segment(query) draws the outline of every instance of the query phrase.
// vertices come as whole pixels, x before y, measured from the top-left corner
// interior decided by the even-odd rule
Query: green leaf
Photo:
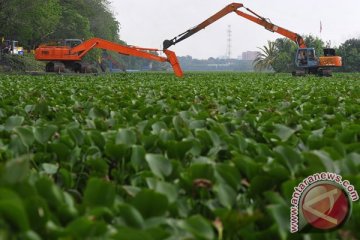
[[[94,108],[91,108],[88,114],[88,117],[93,120],[99,118],[106,118],[108,114],[107,113],[104,109],[101,109],[97,107],[92,107]]]
[[[63,192],[52,180],[47,177],[42,177],[35,182],[36,189],[39,195],[45,200],[49,207],[54,213],[58,219],[65,221],[69,221],[78,215],[76,210],[74,201],[71,196],[67,192]]]
[[[334,162],[330,157],[329,154],[323,151],[319,150],[314,150],[316,151],[309,152],[305,154],[304,154],[306,161],[308,164],[308,168],[309,174],[312,174],[318,172],[324,172],[322,171],[329,172],[337,172],[338,164],[338,162]]]
[[[3,174],[3,179],[7,182],[12,184],[24,181],[29,175],[30,173],[30,160],[31,156],[27,155],[28,156],[24,156],[13,159],[7,162],[6,161],[5,168]]]
[[[134,168],[137,169],[141,168],[146,165],[145,156],[146,153],[144,147],[142,146],[138,146],[134,145],[133,147],[132,145],[131,163]]]
[[[64,168],[60,168],[58,174],[58,178],[59,184],[60,186],[68,189],[72,187],[74,182],[73,178],[71,174],[68,170]]]
[[[141,190],[142,189],[138,187],[123,185],[125,186],[122,186],[123,189],[126,193],[127,194],[131,196],[134,196],[138,194]]]
[[[71,153],[71,148],[63,143],[59,142],[60,143],[53,143],[49,145],[52,152],[56,154],[58,161],[68,161],[70,157]]]
[[[139,228],[143,228],[144,222],[144,220],[142,216],[137,209],[130,205],[126,204],[122,204],[117,207],[118,212],[118,216],[120,216],[124,222],[125,222],[128,227]]]
[[[274,205],[271,205],[267,206],[267,209],[270,213],[276,222],[279,235],[279,239],[286,240],[290,231],[289,228],[289,223],[290,215],[289,206],[278,204]]]
[[[33,144],[34,140],[34,135],[32,131],[32,128],[28,127],[16,127],[15,129],[14,127],[14,132],[18,134],[22,142],[28,147],[29,147]]]
[[[169,203],[167,197],[164,195],[151,190],[146,189],[141,191],[132,199],[131,204],[138,209],[142,216],[146,219],[153,217],[162,216],[167,212]]]
[[[136,229],[126,228],[120,228],[118,232],[115,236],[114,239],[117,240],[158,240],[153,238],[152,238],[150,233]]]
[[[145,158],[151,170],[154,174],[160,178],[163,178],[170,175],[172,171],[172,165],[170,160],[166,158],[162,155],[158,154],[146,154]]]
[[[174,135],[171,131],[163,130],[159,132],[159,139],[160,139],[162,143],[166,143],[175,139]]]
[[[103,149],[105,145],[106,142],[103,136],[100,131],[94,130],[93,130],[89,133],[92,141],[93,141],[95,145],[101,149]]]
[[[187,125],[185,121],[179,116],[174,116],[172,120],[173,125],[178,134],[180,134],[183,130],[183,129],[187,127]]]
[[[57,126],[53,125],[44,125],[46,126],[36,127],[34,129],[34,134],[35,140],[42,144],[46,144],[54,134],[57,130],[58,129]]]
[[[264,193],[264,192],[269,190],[274,187],[274,179],[269,176],[263,175],[258,175],[251,180],[250,184],[250,188],[249,190],[251,194],[258,195]]]
[[[24,109],[27,114],[28,112],[28,114],[34,111],[35,107],[34,105],[26,105]]]
[[[76,219],[69,224],[66,228],[66,232],[67,232],[69,236],[73,236],[77,238],[77,239],[81,239],[93,237],[97,237],[104,236],[107,230],[107,226],[105,222],[95,221],[93,221],[86,217],[82,217]]]
[[[33,230],[40,232],[46,227],[46,224],[50,217],[50,212],[47,205],[45,200],[38,196],[34,196],[30,197],[25,197],[24,201],[29,219],[30,224]]]
[[[109,168],[109,164],[107,163],[106,159],[100,158],[91,158],[86,161],[87,166],[89,166],[91,170],[91,171],[90,175],[96,177],[104,177],[107,175],[108,175]]]
[[[343,166],[342,172],[345,173],[350,173],[356,176],[356,175],[360,170],[360,154],[353,152],[355,153],[351,153],[348,155],[346,157],[342,162]]]
[[[47,103],[45,102],[41,102],[35,105],[34,106],[34,112],[40,115],[44,115],[48,113],[49,111],[49,107]]]
[[[214,180],[214,170],[212,165],[208,164],[192,164],[188,170],[188,173],[191,181],[193,181],[197,179],[207,179],[211,181],[212,183]]]
[[[250,158],[247,156],[241,155],[237,155],[233,160],[238,170],[245,176],[249,179],[251,179],[257,176],[260,171],[261,167],[261,165],[254,160]]]
[[[226,184],[220,184],[215,187],[215,192],[217,193],[217,197],[222,206],[223,206],[228,209],[232,209],[233,205],[235,204],[236,198],[236,192],[231,187]]]
[[[42,238],[35,232],[31,230],[29,230],[25,232],[24,233],[19,235],[19,239],[34,240],[42,240]]]
[[[77,145],[82,145],[84,140],[84,136],[82,132],[79,128],[71,127],[72,128],[68,128],[67,131],[71,138],[75,141]]]
[[[275,129],[274,130],[274,134],[280,138],[283,142],[287,141],[295,132],[296,131],[284,125],[280,124],[274,124]]]
[[[228,164],[217,164],[215,168],[217,173],[219,177],[218,176],[219,181],[220,179],[229,186],[233,188],[235,191],[240,187],[241,181],[241,177],[238,170],[235,167]]]
[[[279,146],[274,149],[276,151],[275,152],[279,153],[282,158],[282,164],[290,170],[293,175],[300,169],[300,165],[303,163],[301,155],[297,152],[296,153],[295,149],[288,146]]]
[[[0,216],[8,222],[15,226],[17,232],[29,230],[29,224],[27,214],[24,207],[23,203],[21,199],[16,193],[11,190],[4,188],[0,188]]]
[[[156,179],[152,178],[147,178],[146,180],[148,185],[150,189],[155,190],[156,192],[164,194],[168,198],[169,202],[169,203],[173,203],[177,200],[178,196],[178,189],[172,184],[166,182],[160,181]]]
[[[173,141],[168,141],[166,144],[167,154],[169,158],[179,159],[180,160],[184,159],[184,158],[186,154],[193,146],[193,145],[191,141],[183,141],[179,142]]]
[[[127,146],[123,144],[115,144],[108,142],[105,146],[105,154],[109,157],[114,160],[121,161],[125,155],[127,148]]]
[[[86,188],[84,192],[84,205],[91,208],[100,206],[109,207],[111,208],[113,206],[115,198],[115,188],[113,184],[97,178],[91,178],[88,182]]]
[[[12,130],[16,127],[21,126],[24,121],[24,117],[20,116],[12,116],[10,117],[9,117],[5,123],[4,128],[5,126],[5,130],[10,131]]]
[[[145,230],[147,234],[153,238],[153,239],[160,240],[169,240],[171,236],[172,237],[174,237],[175,234],[169,233],[169,231],[161,225],[165,223],[163,222],[165,221],[161,222],[161,218],[158,224],[156,224],[154,225],[159,227],[157,227],[149,228]]]
[[[137,139],[136,136],[135,132],[131,131],[133,130],[125,129],[120,129],[116,136],[116,144],[121,144],[130,145],[136,144]]]
[[[152,125],[153,132],[152,130],[153,134],[158,134],[162,131],[160,130],[165,130],[167,129],[167,125],[164,122],[160,121],[155,123]]]
[[[189,124],[189,129],[200,129],[205,128],[205,121],[203,120],[192,120]]]
[[[191,232],[196,239],[206,239],[211,240],[215,239],[215,236],[214,231],[210,223],[201,216],[199,215],[195,215],[185,220],[183,224],[182,225],[183,228],[188,231]]]
[[[271,191],[267,191],[269,192],[265,192],[264,195],[268,202],[270,202],[272,204],[280,204],[285,205],[289,203],[290,202],[286,202],[282,196],[277,192]],[[292,190],[294,191],[293,187]]]
[[[54,164],[44,163],[43,162],[42,167],[45,173],[51,175],[56,174],[59,168],[59,165],[58,164]]]

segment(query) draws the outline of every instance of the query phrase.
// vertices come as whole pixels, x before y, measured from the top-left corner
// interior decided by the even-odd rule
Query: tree
[[[37,44],[51,40],[55,40],[67,38],[77,38],[86,39],[94,36],[117,42],[119,41],[119,22],[115,19],[114,15],[110,9],[108,0],[76,0],[78,1],[65,0],[0,0],[0,21],[1,31],[7,39],[11,39],[18,40],[23,46],[30,47],[35,47]]]
[[[261,52],[258,55],[255,59],[253,63],[255,70],[259,71],[266,70],[271,70],[276,59],[278,55],[278,52],[274,42],[268,41],[268,43],[267,45],[262,47],[263,48],[259,48]]]
[[[343,61],[343,66],[340,70],[347,72],[360,71],[360,39],[350,39],[346,41],[339,47],[338,54],[342,57]]]
[[[35,42],[39,42],[39,41],[52,33],[56,27],[59,21],[61,13],[61,9],[58,0],[10,0],[0,6],[2,5],[0,17],[0,25],[2,26],[2,30],[6,38],[14,39],[20,41],[24,45],[30,47]]]
[[[62,12],[60,20],[54,32],[47,38],[52,39],[63,39],[70,38],[87,39],[93,36],[90,29],[90,23],[88,18],[83,16],[75,9],[70,5],[62,5]]]
[[[298,47],[297,46],[292,40],[285,38],[280,38],[276,39],[274,44],[278,52],[278,54],[272,65],[273,68],[275,72],[292,72],[294,69],[294,58],[296,51]]]
[[[309,35],[305,37],[304,40],[307,46],[315,49],[316,52],[318,57],[323,55],[323,49],[325,46],[324,42],[319,38],[317,37],[311,36],[313,35]]]
[[[83,0],[73,4],[81,5],[76,8],[82,16],[87,17],[89,20],[90,25],[90,29],[94,36],[117,42],[119,39],[119,30],[120,24],[115,18],[113,13],[109,7],[109,2],[106,0]]]

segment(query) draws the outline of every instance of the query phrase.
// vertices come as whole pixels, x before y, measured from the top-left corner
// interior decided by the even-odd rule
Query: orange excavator
[[[324,56],[317,57],[315,53],[315,49],[307,47],[303,38],[298,34],[276,25],[270,22],[270,20],[259,15],[242,4],[240,3],[232,3],[198,25],[177,36],[170,40],[165,40],[163,43],[163,49],[165,50],[189,37],[213,23],[228,14],[233,12],[244,18],[262,26],[267,30],[278,33],[283,36],[288,38],[295,42],[298,46],[295,58],[295,62],[296,70],[292,72],[294,76],[302,76],[306,74],[317,74],[321,76],[331,76],[332,72],[331,68],[336,67],[342,67],[342,59],[340,56],[336,56],[335,49],[329,48],[324,48]],[[248,13],[238,10],[243,7]]]
[[[176,76],[182,77],[183,73],[175,53],[169,50],[161,50],[150,48],[145,48],[130,46],[126,46],[98,38],[92,38],[84,42],[79,39],[66,39],[60,46],[40,45],[35,51],[35,59],[39,61],[49,61],[46,65],[46,72],[64,72],[65,70],[82,73],[93,72],[93,67],[87,64],[82,61],[83,57],[91,50],[95,48],[117,52],[120,54],[133,56],[147,59],[160,62],[169,62],[171,65]],[[158,52],[163,51],[167,57],[158,56],[150,52]]]

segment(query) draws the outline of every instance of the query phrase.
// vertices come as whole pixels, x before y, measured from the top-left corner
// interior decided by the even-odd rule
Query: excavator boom
[[[35,50],[35,59],[41,61],[45,61],[62,62],[69,66],[75,65],[69,63],[81,61],[84,56],[91,50],[95,48],[117,52],[120,54],[133,56],[148,59],[153,61],[164,62],[169,62],[173,68],[174,72],[178,77],[182,77],[183,75],[180,65],[174,52],[167,50],[162,51],[166,54],[167,58],[160,56],[156,55],[150,52],[160,51],[161,50],[150,48],[144,48],[128,46],[123,45],[98,38],[92,38],[72,48],[67,46],[50,46],[42,45]]]
[[[240,3],[231,3],[224,8],[213,15],[198,25],[192,28],[170,40],[165,40],[163,43],[163,49],[167,49],[171,46],[189,37],[208,26],[223,17],[232,12],[234,12],[240,16],[245,18],[253,22],[263,26],[266,29],[272,32],[276,32],[292,40],[301,48],[306,48],[306,45],[302,37],[298,34],[273,24],[267,19],[257,14],[253,11],[248,8],[244,7],[244,5]],[[239,10],[239,8],[245,8],[250,14],[244,12]]]
[[[243,4],[239,3],[233,3],[228,5],[224,8],[215,14],[198,25],[190,29],[170,40],[165,40],[163,43],[163,49],[167,49],[173,45],[177,44],[177,43],[182,41],[208,26],[223,17],[239,8],[243,7]]]
[[[251,10],[247,8],[244,8],[248,11],[254,15],[254,16],[251,15],[239,10],[235,10],[234,12],[240,16],[245,18],[264,27],[267,30],[278,33],[279,34],[290,39],[296,43],[299,47],[300,48],[306,48],[306,45],[303,38],[298,34],[284,28],[278,26],[270,22],[270,20],[260,16]]]

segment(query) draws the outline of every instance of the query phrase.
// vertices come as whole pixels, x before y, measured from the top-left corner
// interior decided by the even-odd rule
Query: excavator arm
[[[182,41],[208,26],[223,17],[239,8],[243,7],[243,4],[239,3],[233,3],[228,5],[224,8],[215,14],[198,25],[192,28],[177,36],[170,40],[165,40],[163,43],[163,49],[167,49],[171,46],[177,44],[177,43]]]
[[[234,12],[240,16],[245,18],[264,27],[267,31],[268,30],[272,32],[275,32],[283,36],[288,38],[296,43],[299,47],[300,48],[306,48],[306,45],[303,38],[298,34],[284,28],[278,26],[272,23],[271,22],[270,20],[260,16],[248,8],[244,8],[253,15],[251,15],[239,10],[235,10]]]
[[[198,25],[192,28],[170,40],[165,40],[163,43],[163,49],[167,49],[171,46],[176,44],[181,41],[189,37],[208,26],[223,17],[232,12],[234,12],[240,16],[245,18],[264,27],[266,29],[272,32],[276,32],[292,40],[301,48],[306,48],[306,45],[302,37],[298,34],[273,24],[267,19],[257,14],[240,3],[231,3],[221,10]],[[244,12],[239,10],[239,8],[245,8],[249,13]]]
[[[138,57],[160,62],[169,62],[173,69],[176,76],[180,77],[184,76],[177,58],[174,52],[169,50],[161,50],[149,48],[143,48],[131,46],[127,46],[112,42],[103,39],[97,38],[92,38],[74,47],[64,46],[54,46],[40,45],[35,51],[35,59],[39,61],[50,61],[49,67],[47,67],[47,71],[53,72],[62,71],[65,66],[69,66],[73,68],[77,66],[71,63],[81,61],[84,56],[91,50],[95,48],[113,51],[120,54]],[[150,52],[158,52],[162,51],[165,53],[166,57],[159,56]]]
[[[152,54],[150,51],[155,52],[161,51],[153,48],[143,48],[131,46],[126,46],[98,38],[92,38],[88,40],[71,49],[70,54],[77,54],[81,58],[87,54],[87,52],[94,48],[98,48],[100,49],[113,51],[125,55],[129,55],[142,58],[148,59],[153,61],[164,62],[169,62],[173,69],[176,76],[180,77],[184,76],[182,70],[176,56],[174,52],[169,50],[163,50],[167,58]]]

